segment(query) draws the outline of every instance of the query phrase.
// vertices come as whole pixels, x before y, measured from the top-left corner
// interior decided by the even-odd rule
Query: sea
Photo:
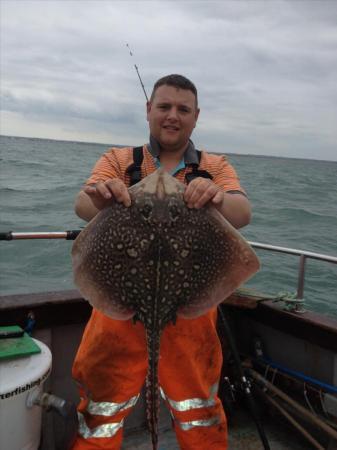
[[[235,168],[252,204],[253,216],[251,223],[240,231],[248,241],[337,256],[337,162],[249,155],[227,154],[229,161]],[[89,175],[95,162],[112,144],[101,144],[0,136],[1,155],[0,184],[0,232],[64,231],[83,228],[86,224],[73,212],[74,198]],[[58,240],[17,240],[0,242],[0,295],[75,289],[72,279],[71,254],[72,241]],[[261,262],[261,270],[245,285],[276,298],[285,295],[291,296],[296,293],[298,273],[299,257],[262,250],[255,250]],[[304,298],[307,309],[337,318],[337,265],[317,260],[307,260],[306,265]]]

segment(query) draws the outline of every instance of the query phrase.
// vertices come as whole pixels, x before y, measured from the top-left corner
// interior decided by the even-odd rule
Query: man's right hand
[[[84,220],[89,221],[101,210],[116,201],[123,204],[128,208],[131,204],[131,199],[126,185],[120,179],[111,179],[104,181],[100,181],[94,185],[88,185],[84,186],[82,191],[78,194],[75,203],[75,211],[78,216]]]
[[[112,200],[116,200],[117,202],[122,203],[128,208],[131,204],[131,199],[128,190],[126,186],[120,179],[116,178],[98,182],[94,185],[86,185],[83,190],[91,199],[95,207],[100,210],[107,206]]]

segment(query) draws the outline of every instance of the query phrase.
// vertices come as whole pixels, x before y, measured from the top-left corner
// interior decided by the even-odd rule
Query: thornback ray
[[[186,207],[183,197],[185,186],[161,168],[129,189],[132,205],[127,208],[116,202],[97,214],[75,240],[72,251],[74,280],[83,296],[96,308],[113,319],[124,320],[133,318],[142,322],[146,331],[149,362],[146,386],[147,417],[152,438],[153,450],[157,448],[159,400],[158,369],[160,338],[163,329],[170,322],[175,323],[177,317],[192,318],[198,317],[225,300],[238,287],[254,274],[259,268],[259,261],[248,243],[210,203],[199,210]]]

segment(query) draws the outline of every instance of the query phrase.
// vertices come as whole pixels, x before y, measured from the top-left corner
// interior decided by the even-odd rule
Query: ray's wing
[[[188,291],[181,300],[177,315],[187,318],[197,317],[222,302],[242,284],[259,270],[259,260],[250,246],[237,230],[219,213],[213,205],[209,205],[201,210],[195,211],[187,219],[184,228],[189,230],[191,243],[189,259],[186,264],[188,274],[185,284]]]
[[[122,320],[127,320],[135,314],[132,306],[128,304],[123,293],[123,273],[125,269],[125,258],[120,250],[124,250],[126,236],[130,239],[135,238],[128,229],[126,233],[124,229],[130,221],[128,210],[115,202],[111,207],[104,209],[95,216],[75,240],[72,250],[72,256],[74,281],[84,298],[90,302],[93,306],[112,318]]]

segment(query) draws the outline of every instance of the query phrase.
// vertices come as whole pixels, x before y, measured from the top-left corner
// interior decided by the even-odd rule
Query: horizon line
[[[74,143],[84,144],[91,145],[101,145],[109,147],[113,146],[122,148],[125,147],[134,147],[131,145],[123,144],[110,144],[101,142],[85,141],[67,140],[63,139],[49,138],[34,137],[26,136],[20,136],[0,134],[0,137],[14,138],[23,139],[31,139],[51,141],[59,142]],[[230,152],[222,153],[214,151],[209,151],[209,153],[214,153],[219,154],[240,156],[257,157],[277,158],[282,159],[288,159],[307,160],[311,161],[332,162],[336,164],[337,160],[320,159],[307,157],[283,156],[271,155],[248,153],[240,153]]]

